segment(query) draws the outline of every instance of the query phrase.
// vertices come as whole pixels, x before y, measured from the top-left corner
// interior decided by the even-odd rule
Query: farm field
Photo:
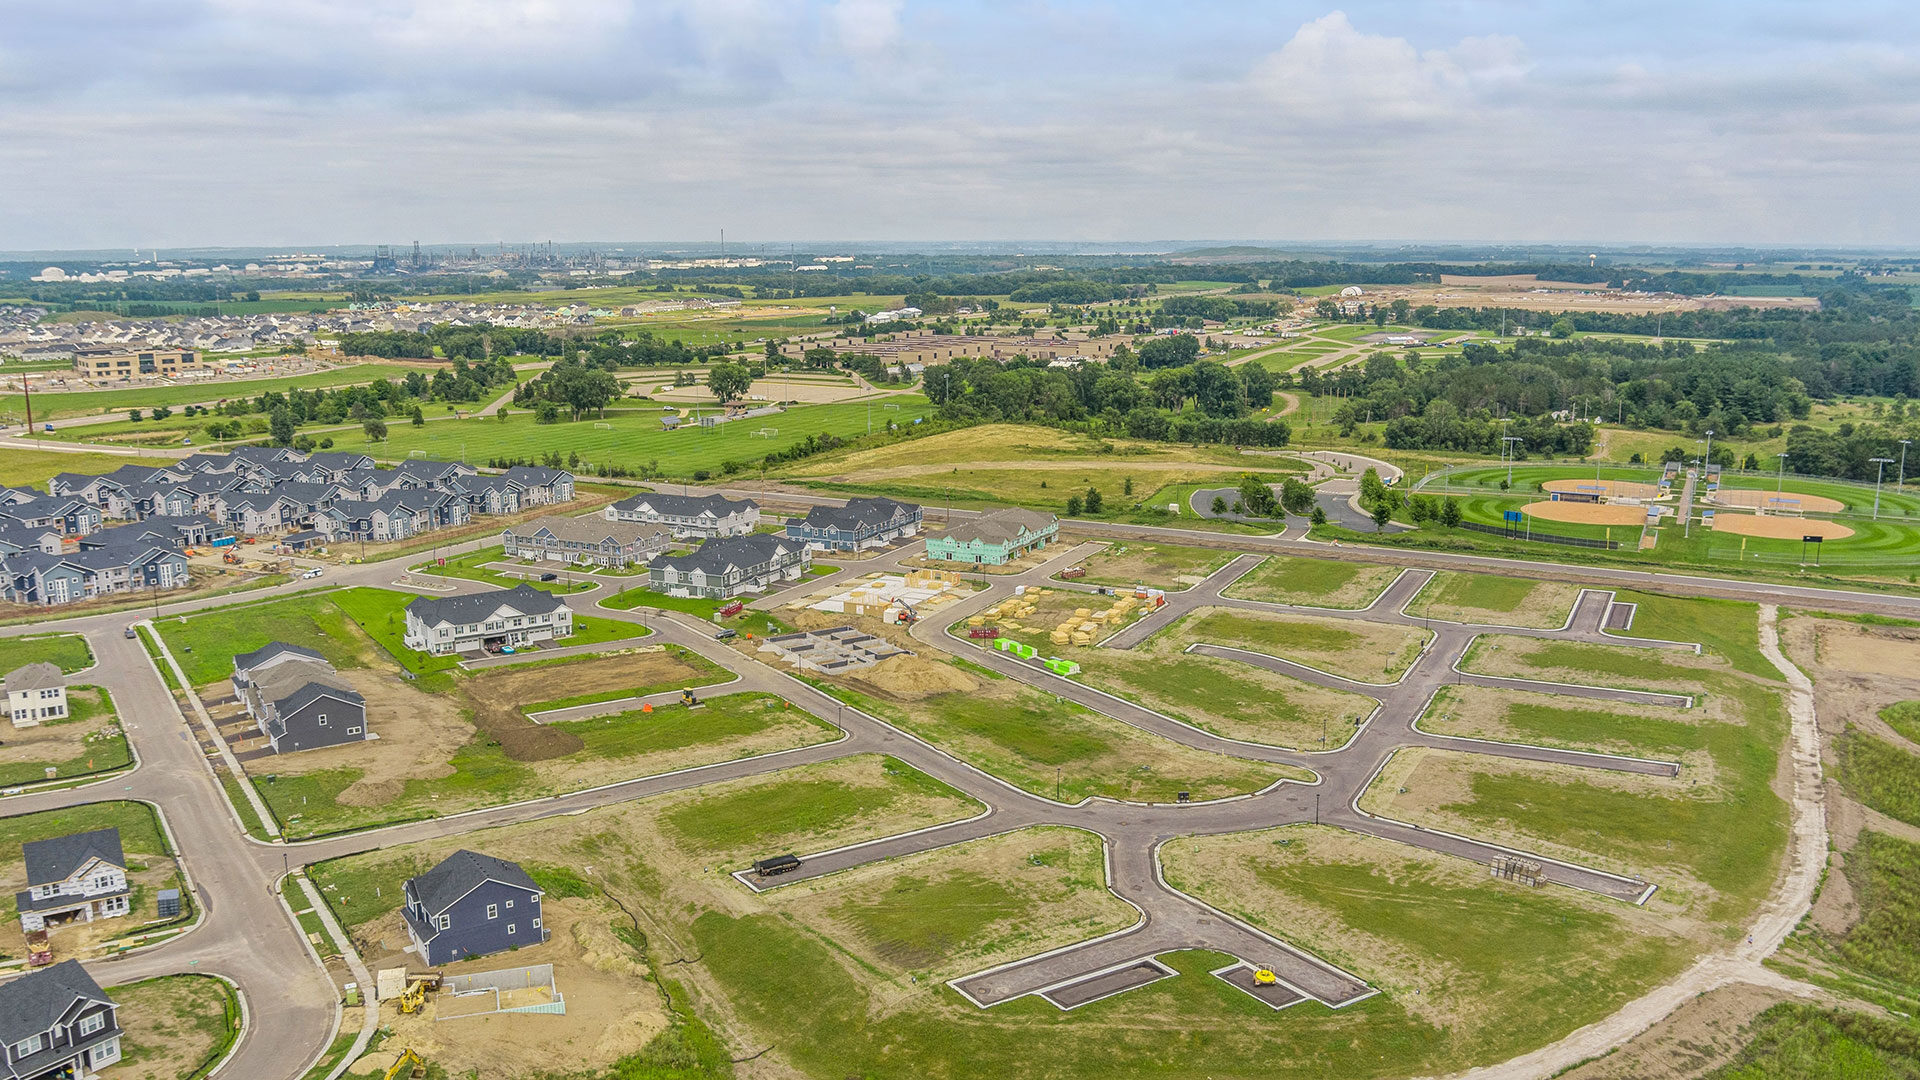
[[[384,363],[364,363],[296,376],[257,379],[221,380],[118,390],[42,392],[33,395],[35,422],[56,421],[62,418],[156,407],[220,401],[235,397],[253,398],[270,391],[340,387],[371,382],[381,378],[399,379],[419,367]],[[0,395],[0,413],[18,412],[24,415],[24,399],[20,394]]]
[[[395,462],[416,455],[434,459],[483,462],[490,457],[536,457],[554,450],[596,465],[612,465],[637,470],[651,467],[668,476],[697,478],[720,472],[724,461],[751,462],[804,441],[810,435],[854,436],[868,431],[869,407],[866,402],[796,407],[781,414],[704,428],[661,429],[659,409],[612,411],[604,422],[589,418],[543,426],[527,411],[514,411],[504,419],[494,417],[438,422],[421,426],[390,425],[388,439],[374,444],[356,429],[335,434],[335,450],[364,453]],[[870,419],[877,430],[890,419],[901,425],[932,414],[926,398],[916,394],[897,394],[875,399]],[[779,434],[763,438],[753,434],[765,428]],[[899,404],[899,410],[882,409],[883,404]]]

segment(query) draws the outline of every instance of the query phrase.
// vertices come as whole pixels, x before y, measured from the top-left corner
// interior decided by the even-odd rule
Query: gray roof
[[[111,1001],[77,960],[69,960],[0,984],[0,1043],[12,1044],[49,1030],[59,1023],[78,998],[106,1002]]]
[[[510,606],[524,614],[541,614],[567,607],[563,598],[523,583],[512,589],[445,597],[421,597],[409,603],[406,610],[429,626],[445,623],[458,625],[482,622],[502,606]]]
[[[649,562],[649,568],[669,568],[684,572],[700,570],[710,575],[721,575],[735,568],[743,570],[769,563],[782,551],[798,550],[800,545],[776,534],[757,534],[710,538],[693,552],[681,555],[660,555]]]
[[[667,527],[650,523],[611,521],[604,518],[555,516],[545,516],[508,527],[505,531],[522,538],[531,538],[544,531],[561,540],[598,545],[611,541],[624,546],[641,539],[666,536],[672,532]]]
[[[272,703],[277,714],[284,715],[294,713],[321,696],[330,696],[364,706],[365,698],[324,660],[296,659],[277,664],[261,672],[252,679],[253,690],[262,701]]]
[[[1040,533],[1057,525],[1057,516],[1016,507],[999,510],[969,521],[957,524],[947,530],[946,538],[961,543],[977,540],[989,543],[1002,544]]]
[[[903,503],[881,497],[857,497],[848,500],[843,507],[815,506],[810,509],[803,520],[805,525],[816,528],[857,529],[863,527],[880,527],[901,516],[911,518],[919,507],[914,504]]]
[[[22,849],[29,887],[62,882],[92,858],[98,858],[116,867],[125,868],[126,862],[118,829],[113,827],[24,843]]]
[[[316,660],[324,661],[324,655],[309,648],[288,643],[275,641],[250,652],[233,657],[236,670],[245,671],[282,654],[291,654]]]
[[[7,674],[4,681],[5,690],[9,693],[30,691],[64,686],[64,679],[60,668],[53,663],[42,661],[27,664]]]
[[[572,475],[564,470],[532,466],[514,466],[504,470],[503,477],[529,486],[548,486],[560,478]]]
[[[430,870],[409,880],[415,896],[431,915],[439,913],[477,886],[488,880],[495,880],[538,893],[541,889],[517,863],[463,849],[454,853]]]
[[[732,500],[720,495],[689,496],[660,493],[646,493],[613,503],[616,510],[635,511],[644,505],[660,515],[685,518],[693,518],[707,512],[716,517],[723,517],[758,506],[753,500]]]

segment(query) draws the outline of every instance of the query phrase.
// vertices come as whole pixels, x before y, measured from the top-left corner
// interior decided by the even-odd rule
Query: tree
[[[1066,500],[1065,511],[1068,517],[1077,517],[1082,513],[1083,505],[1081,497],[1077,494],[1071,496]]]
[[[371,441],[384,441],[388,435],[387,425],[383,420],[370,418],[363,423],[363,430],[367,438]]]
[[[143,420],[143,415],[142,410],[138,409],[129,410],[128,419],[132,422],[139,422]]]
[[[1312,524],[1317,526],[1326,524],[1328,520],[1327,514],[1322,506],[1315,505],[1311,513],[1310,518]]]
[[[1373,507],[1371,514],[1377,532],[1382,530],[1387,523],[1391,520],[1393,511],[1392,505],[1387,500],[1382,500]]]
[[[1133,482],[1130,476],[1123,479],[1123,494],[1130,497],[1133,493]]]
[[[551,401],[542,401],[534,408],[536,423],[545,424],[551,424],[559,422],[561,415],[559,406]]]
[[[1315,504],[1314,489],[1309,485],[1298,479],[1290,477],[1283,482],[1281,498],[1281,505],[1287,513],[1298,515],[1306,515]]]
[[[1576,328],[1569,318],[1560,318],[1552,323],[1550,327],[1550,333],[1552,337],[1560,339],[1572,338]]]
[[[1442,499],[1439,515],[1441,523],[1449,528],[1457,527],[1462,521],[1462,511],[1457,500],[1450,498]]]
[[[1223,496],[1216,495],[1211,502],[1211,511],[1215,516],[1225,514],[1228,510],[1228,506],[1226,500]]]
[[[733,363],[721,363],[712,367],[708,375],[708,386],[713,395],[724,404],[745,396],[753,381],[752,373],[744,365]]]
[[[1278,505],[1269,486],[1257,476],[1246,473],[1239,482],[1238,489],[1240,504],[1248,515],[1258,517],[1274,517],[1278,509]]]
[[[424,425],[425,419],[421,407],[417,404],[410,410],[410,422],[412,426],[419,427]]]
[[[287,446],[291,444],[295,431],[295,423],[291,411],[284,405],[278,405],[271,411],[269,419],[270,432],[273,443],[280,446]]]
[[[1085,509],[1088,514],[1099,514],[1102,509],[1104,500],[1100,491],[1095,487],[1090,487],[1085,496]]]

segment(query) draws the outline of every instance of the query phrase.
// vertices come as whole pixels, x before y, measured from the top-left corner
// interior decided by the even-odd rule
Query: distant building
[[[604,512],[607,520],[640,522],[666,525],[679,538],[704,538],[736,536],[752,533],[760,521],[760,510],[753,500],[732,500],[719,495],[687,496],[648,492],[609,505]]]
[[[927,541],[927,556],[929,560],[965,562],[988,565],[1002,565],[1030,551],[1043,549],[1057,537],[1058,521],[1055,516],[1019,508],[1009,508],[990,513],[955,525],[942,534],[930,536]]]
[[[886,546],[919,533],[924,513],[919,505],[882,498],[850,498],[843,507],[818,506],[811,508],[804,518],[788,520],[785,530],[787,538],[806,544],[814,550],[858,551]]]
[[[14,728],[35,727],[45,720],[63,718],[68,715],[67,693],[63,675],[57,666],[48,662],[34,662],[6,674],[4,682],[8,716]]]
[[[94,1071],[119,1061],[122,1031],[117,1022],[117,1007],[77,960],[69,960],[0,984],[0,1045],[4,1045],[4,1068],[0,1073],[7,1080],[46,1080],[63,1077],[90,1077]]]
[[[74,365],[76,373],[85,378],[130,378],[137,375],[171,376],[204,367],[200,354],[194,350],[166,349],[142,349],[129,351],[107,346],[81,346],[75,352]]]
[[[664,525],[608,520],[602,517],[570,517],[548,516],[508,527],[502,534],[504,554],[509,557],[615,567],[624,567],[650,559],[665,550],[672,535],[671,529]]]
[[[125,874],[126,861],[117,827],[28,842],[21,846],[28,888],[15,896],[24,932],[31,932],[77,922],[125,916],[130,910],[131,891]]]
[[[723,599],[761,590],[778,582],[798,580],[811,565],[811,553],[805,544],[767,533],[709,539],[693,552],[683,555],[661,555],[649,562],[649,589],[675,596]]]
[[[277,754],[361,741],[368,738],[365,698],[324,657],[311,649],[275,641],[255,651],[235,656],[232,683],[249,716],[255,720]]]
[[[406,606],[405,646],[435,655],[484,650],[489,647],[528,645],[573,635],[572,612],[563,598],[523,583],[514,589],[448,597],[420,597]]]
[[[541,904],[543,891],[517,863],[462,849],[454,853],[427,872],[407,880],[403,887],[403,914],[411,940],[427,964],[440,965],[545,941]]]

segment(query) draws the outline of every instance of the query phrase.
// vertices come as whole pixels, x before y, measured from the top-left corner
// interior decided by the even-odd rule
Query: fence
[[[1499,526],[1463,521],[1457,527],[1486,534],[1521,540],[1527,540],[1580,547],[1611,550],[1621,548],[1621,543],[1616,541],[1559,535],[1535,530],[1529,535],[1525,530],[1516,530],[1508,526]]]
[[[566,1014],[565,1001],[554,981],[552,964],[532,966],[448,977],[442,984],[435,1005],[435,1020],[440,1020],[506,1013]]]

